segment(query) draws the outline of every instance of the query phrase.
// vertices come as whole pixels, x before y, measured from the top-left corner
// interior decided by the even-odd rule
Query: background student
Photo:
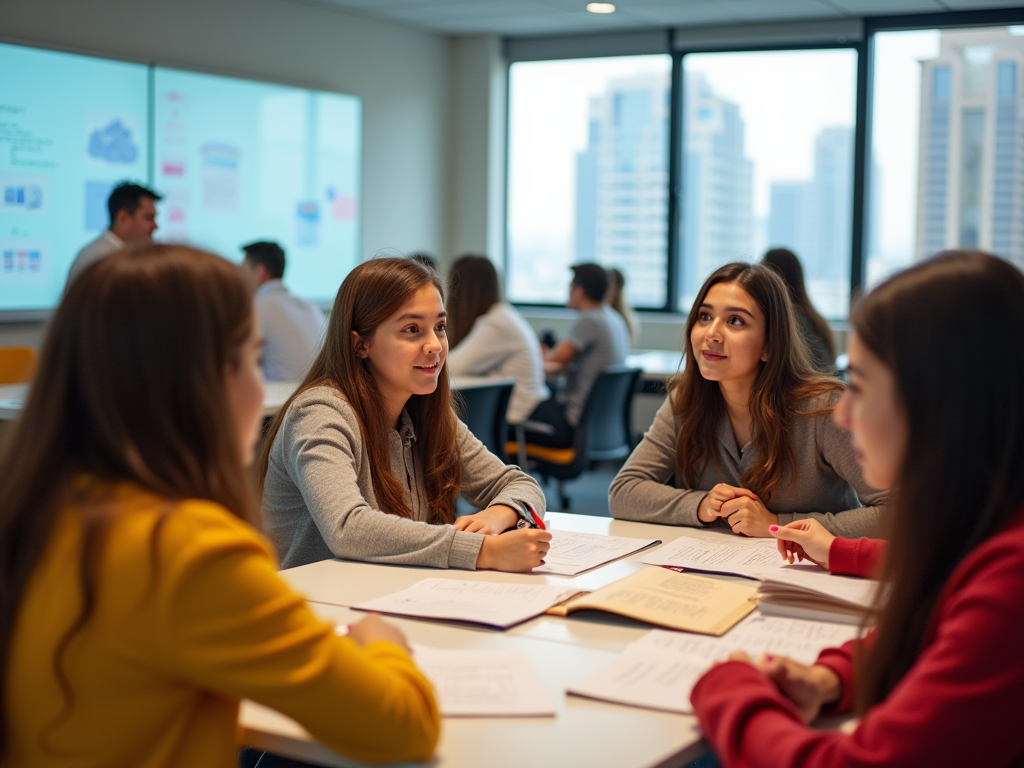
[[[836,411],[836,420],[849,430],[867,481],[879,487],[895,489],[886,520],[888,539],[879,577],[889,586],[878,593],[872,616],[877,626],[866,639],[823,652],[811,667],[781,658],[763,658],[754,666],[742,652],[707,672],[694,688],[691,700],[704,732],[727,766],[918,766],[957,765],[1018,766],[1024,763],[1024,655],[1024,447],[1024,303],[1024,275],[1011,264],[981,253],[952,252],[898,274],[872,292],[851,317],[850,387]],[[838,712],[853,708],[862,719],[853,734],[807,728],[823,708]],[[949,349],[970,351],[951,362]]]
[[[276,242],[260,241],[244,246],[243,266],[251,277],[255,286],[255,303],[263,329],[264,346],[261,364],[266,381],[299,381],[306,373],[319,350],[323,339],[324,315],[320,309],[291,294],[282,282],[286,264],[285,252]]]
[[[630,305],[625,292],[625,276],[623,272],[615,267],[606,270],[608,277],[609,285],[605,300],[608,305],[621,315],[627,326],[632,347],[636,347],[639,342],[640,324],[636,314]]]
[[[809,516],[818,519],[828,530],[843,536],[874,535],[886,493],[866,485],[846,435],[829,416],[842,391],[842,383],[814,372],[796,325],[787,289],[776,271],[761,265],[733,263],[716,270],[704,283],[687,318],[684,372],[669,384],[669,396],[656,415],[654,423],[611,484],[609,503],[613,516],[623,519],[682,525],[727,525],[738,534],[769,537],[769,527]],[[675,487],[665,485],[674,477]]]
[[[528,571],[542,563],[551,535],[535,528],[546,507],[542,490],[530,476],[490,454],[457,417],[452,407],[446,363],[448,346],[442,283],[435,272],[410,258],[384,258],[362,263],[347,276],[336,298],[323,349],[305,379],[269,427],[258,475],[263,481],[262,508],[268,531],[287,568],[332,557],[442,567]],[[485,509],[475,514],[455,519],[455,502],[460,492],[470,504]],[[526,527],[498,536],[508,528]]]
[[[109,256],[88,268],[71,287],[53,318],[25,409],[0,460],[0,659],[0,762],[8,766],[74,765],[226,767],[237,760],[236,723],[240,698],[250,698],[294,717],[328,746],[359,761],[426,760],[432,753],[439,735],[439,716],[430,685],[414,666],[400,632],[376,617],[356,624],[348,638],[339,638],[280,577],[268,543],[250,524],[257,516],[248,470],[261,421],[263,389],[258,363],[261,342],[247,282],[239,268],[217,257],[182,247],[148,245]]]
[[[114,187],[107,201],[110,225],[100,236],[82,248],[71,265],[65,289],[92,263],[131,244],[151,242],[153,234],[157,229],[155,203],[163,198],[154,191],[142,185],[124,182]]]
[[[471,375],[488,375],[512,378],[514,383],[507,413],[509,422],[520,422],[526,419],[538,404],[551,395],[545,383],[542,357],[535,333],[514,307],[502,299],[498,276],[493,264],[487,257],[478,255],[464,255],[453,264],[449,273],[448,319],[447,332],[450,349],[447,366],[450,376]]]
[[[805,340],[813,362],[817,368],[831,376],[835,371],[836,349],[834,339],[828,323],[816,309],[808,296],[804,280],[803,268],[798,258],[792,251],[782,248],[774,248],[765,253],[762,259],[762,263],[774,268],[783,278],[789,290],[795,313],[799,330]]]
[[[587,263],[572,266],[573,276],[571,284],[568,306],[580,313],[562,341],[544,352],[545,368],[553,372],[563,370],[567,372],[563,386],[554,396],[540,403],[528,419],[545,423],[553,427],[553,434],[526,431],[526,439],[529,443],[552,447],[568,447],[572,445],[576,427],[593,384],[604,367],[625,364],[630,348],[629,331],[623,318],[604,301],[608,291],[608,277],[604,268],[597,264]]]

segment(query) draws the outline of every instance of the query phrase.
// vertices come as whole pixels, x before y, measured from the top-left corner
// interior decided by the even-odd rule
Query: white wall
[[[454,227],[450,211],[450,152],[457,147],[450,141],[452,41],[447,38],[291,0],[32,0],[4,0],[0,20],[0,37],[10,42],[33,44],[224,74],[256,78],[354,94],[364,99],[362,253],[364,259],[382,248],[423,249],[443,255],[451,251],[450,234]],[[0,345],[38,341],[42,325],[0,326]]]

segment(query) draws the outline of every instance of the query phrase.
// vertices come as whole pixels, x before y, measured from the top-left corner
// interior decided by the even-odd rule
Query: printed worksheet
[[[416,663],[434,686],[442,716],[450,717],[506,717],[555,716],[556,708],[526,653],[454,649],[442,649],[413,644],[413,652]]]
[[[788,657],[805,664],[811,664],[825,648],[838,646],[858,636],[858,628],[847,624],[829,623],[754,614],[720,638],[659,630],[653,630],[631,645],[610,665],[584,681],[569,687],[569,693],[634,706],[691,714],[690,694],[699,677],[715,662],[727,659],[733,651],[742,650],[755,659],[763,653]]]
[[[730,574],[756,578],[766,571],[773,571],[786,569],[821,570],[814,564],[790,566],[779,553],[775,539],[752,539],[723,534],[716,538],[683,536],[645,555],[641,561],[651,565],[681,567],[685,569]]]
[[[642,539],[555,530],[551,530],[552,537],[551,546],[546,556],[544,565],[533,569],[533,573],[547,573],[563,575],[575,575],[600,566],[659,543],[659,539]]]
[[[506,628],[541,614],[549,608],[580,592],[579,588],[569,588],[559,585],[489,582],[434,578],[429,578],[418,582],[407,589],[353,606],[354,609],[411,617],[470,622],[500,628]]]

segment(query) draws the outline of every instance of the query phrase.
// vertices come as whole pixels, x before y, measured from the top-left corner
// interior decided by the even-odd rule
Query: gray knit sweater
[[[834,534],[845,537],[878,537],[877,525],[888,493],[870,488],[864,481],[850,444],[850,435],[835,425],[829,413],[816,416],[794,416],[787,425],[788,437],[796,462],[795,475],[787,476],[765,504],[783,525],[800,518],[815,518]],[[615,518],[666,524],[700,526],[696,511],[702,500],[718,482],[741,487],[740,477],[757,459],[757,449],[749,442],[740,454],[727,416],[723,415],[717,431],[717,467],[713,460],[708,462],[695,489],[666,486],[674,476],[678,428],[669,399],[665,399],[650,429],[612,482],[609,501],[611,512]],[[839,396],[834,393],[820,396],[800,405],[800,410],[810,411],[834,405]]]
[[[312,388],[298,396],[289,407],[272,446],[264,486],[262,510],[266,532],[280,554],[282,567],[286,568],[335,557],[374,562],[474,569],[484,535],[458,531],[451,525],[427,525],[428,509],[422,470],[412,447],[417,440],[429,441],[430,435],[417,437],[408,414],[403,411],[399,429],[390,431],[390,463],[393,474],[406,484],[412,520],[380,511],[375,498],[368,458],[355,414],[338,390],[325,386]],[[543,516],[546,501],[538,483],[517,467],[507,465],[490,453],[460,422],[458,436],[462,465],[462,496],[472,505],[480,508],[501,503],[520,508],[525,501]]]

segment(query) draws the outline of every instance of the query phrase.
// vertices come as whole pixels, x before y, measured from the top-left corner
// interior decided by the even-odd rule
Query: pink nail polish
[[[773,661],[774,657],[773,655],[767,655],[766,657],[766,661],[769,662]]]
[[[778,531],[779,527],[778,525],[771,525],[769,528],[770,531],[774,532]]]

